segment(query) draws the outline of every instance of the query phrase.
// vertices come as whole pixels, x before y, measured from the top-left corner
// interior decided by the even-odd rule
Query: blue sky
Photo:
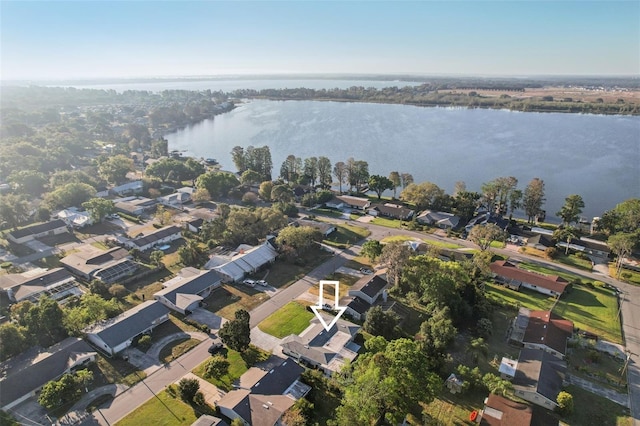
[[[175,2],[168,1],[108,2],[88,1],[58,2],[0,1],[0,54],[2,79],[44,79],[285,73],[445,74],[486,75],[621,75],[640,75],[640,1],[535,1],[476,1],[420,2],[397,1],[321,1],[272,2],[224,1]]]

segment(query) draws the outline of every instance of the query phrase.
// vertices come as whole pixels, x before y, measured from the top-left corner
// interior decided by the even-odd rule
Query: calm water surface
[[[269,146],[272,154],[274,179],[279,174],[280,166],[289,153],[298,157],[327,156],[334,163],[351,157],[368,161],[371,174],[387,175],[394,170],[411,173],[417,182],[432,181],[451,193],[456,181],[465,181],[469,190],[479,190],[481,184],[499,176],[516,176],[519,180],[519,188],[523,189],[533,177],[545,180],[547,201],[545,205],[549,218],[559,209],[567,195],[576,193],[582,195],[586,205],[584,215],[588,217],[598,216],[627,198],[640,196],[640,117],[515,112],[499,110],[448,108],[427,108],[399,105],[302,101],[250,101],[232,111],[167,136],[170,150],[184,150],[186,155],[217,158],[225,169],[235,171],[229,151],[235,146]]]

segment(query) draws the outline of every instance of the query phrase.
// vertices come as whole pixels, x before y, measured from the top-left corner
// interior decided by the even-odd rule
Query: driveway
[[[207,325],[211,330],[211,332],[217,332],[227,320],[203,308],[195,308],[192,313],[187,316],[188,319],[195,321],[199,323]]]
[[[266,351],[271,352],[275,355],[280,355],[282,354],[280,346],[282,339],[280,339],[262,331],[257,327],[251,328],[251,343],[256,346]]]

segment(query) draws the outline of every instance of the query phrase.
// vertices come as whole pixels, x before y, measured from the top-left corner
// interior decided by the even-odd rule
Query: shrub
[[[558,411],[564,414],[572,414],[574,406],[573,397],[569,392],[562,391],[558,394],[557,401],[559,407]]]
[[[182,400],[186,402],[190,402],[194,400],[194,398],[198,392],[200,385],[198,379],[192,379],[182,378],[178,384],[179,393]]]
[[[152,340],[151,336],[147,335],[144,335],[139,339],[137,344],[140,348],[144,350],[148,349],[151,345],[152,344]]]
[[[215,355],[206,362],[205,367],[204,378],[219,378],[228,373],[229,368],[230,364],[224,356],[219,354]]]
[[[0,268],[5,269],[7,269],[11,267],[12,266],[12,262],[4,262],[0,264]]]
[[[487,337],[491,336],[493,330],[493,326],[492,321],[487,318],[482,318],[478,321],[477,326],[477,330],[479,335],[483,337]]]
[[[121,299],[125,297],[128,293],[128,291],[123,285],[119,284],[113,284],[108,290],[109,294],[114,297],[118,299]]]
[[[556,258],[557,256],[557,251],[555,247],[550,247],[545,250],[545,254],[547,258],[552,259]]]

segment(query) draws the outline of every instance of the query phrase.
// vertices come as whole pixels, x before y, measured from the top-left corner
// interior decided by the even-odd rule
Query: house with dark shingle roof
[[[146,251],[156,246],[165,244],[178,239],[182,237],[181,228],[171,225],[159,229],[147,235],[135,239],[128,242],[127,245],[130,248],[135,248],[141,251]]]
[[[521,286],[538,292],[544,294],[555,296],[559,296],[564,293],[569,282],[563,278],[558,276],[549,276],[521,269],[507,261],[502,260],[491,263],[490,268],[494,277],[499,281],[512,288],[517,289]]]
[[[524,348],[520,352],[515,374],[512,382],[515,395],[532,403],[543,407],[552,410],[558,407],[557,401],[557,397],[563,386],[567,367],[565,362],[545,351],[537,349],[530,349]]]
[[[451,213],[438,211],[425,210],[416,217],[416,221],[421,224],[424,224],[444,229],[451,229],[456,228],[459,224],[461,218]]]
[[[56,235],[68,232],[67,224],[62,219],[57,219],[51,221],[29,226],[19,229],[7,233],[7,238],[11,241],[17,244],[22,244],[33,240],[39,238]]]
[[[15,303],[25,300],[36,302],[42,295],[46,295],[57,301],[73,295],[80,295],[84,292],[79,288],[75,277],[63,268],[57,268],[49,270],[40,268],[17,274],[8,274],[0,275],[0,289],[6,292],[8,299]]]
[[[240,383],[246,382],[244,375],[251,375],[254,382],[240,389],[233,390],[224,395],[217,403],[221,413],[231,419],[239,419],[247,426],[272,426],[281,424],[280,420],[283,414],[294,405],[297,400],[303,397],[311,390],[310,386],[299,381],[300,375],[305,370],[292,359],[288,358],[268,372],[261,372],[256,376],[256,369],[252,368],[240,378]]]
[[[135,338],[143,334],[149,333],[157,326],[169,319],[169,309],[159,302],[154,300],[145,302],[133,308],[114,318],[97,323],[84,330],[87,339],[99,349],[108,355],[113,356],[122,351],[131,345]]]
[[[510,343],[515,343],[521,347],[533,349],[541,349],[561,359],[565,358],[567,346],[567,341],[573,334],[574,325],[572,321],[566,320],[550,311],[534,311],[524,308],[520,308],[519,312],[512,325],[512,331],[510,335]]]
[[[381,297],[386,300],[386,290],[388,287],[388,283],[386,279],[386,270],[380,270],[373,274],[365,275],[356,282],[348,291],[349,296],[355,297],[359,297],[368,303],[372,305]]]
[[[138,266],[132,259],[132,257],[126,249],[119,247],[115,247],[105,251],[89,244],[85,244],[75,248],[73,253],[61,259],[60,263],[72,273],[86,280],[98,279],[108,284],[112,283],[124,277],[130,276],[137,270]]]
[[[325,203],[327,207],[341,210],[346,208],[360,210],[364,211],[371,205],[370,201],[366,198],[364,198],[346,195],[340,195],[335,197],[331,200]]]
[[[3,410],[7,410],[32,397],[49,381],[56,380],[64,374],[80,368],[87,364],[95,361],[97,354],[91,346],[81,339],[70,337],[55,345],[43,350],[31,350],[0,364],[0,406]]]
[[[513,401],[504,397],[494,394],[490,394],[484,401],[484,408],[480,411],[477,422],[482,426],[532,426],[533,411],[532,407],[526,404]]]
[[[383,204],[375,204],[369,209],[369,213],[378,216],[388,217],[393,219],[406,220],[411,220],[414,214],[413,210],[401,205],[389,203],[385,203]]]
[[[154,294],[154,298],[164,305],[171,309],[186,315],[196,308],[204,298],[208,297],[212,290],[220,286],[222,282],[221,276],[214,270],[200,270],[190,267],[182,269],[175,278],[163,283],[164,289]]]

